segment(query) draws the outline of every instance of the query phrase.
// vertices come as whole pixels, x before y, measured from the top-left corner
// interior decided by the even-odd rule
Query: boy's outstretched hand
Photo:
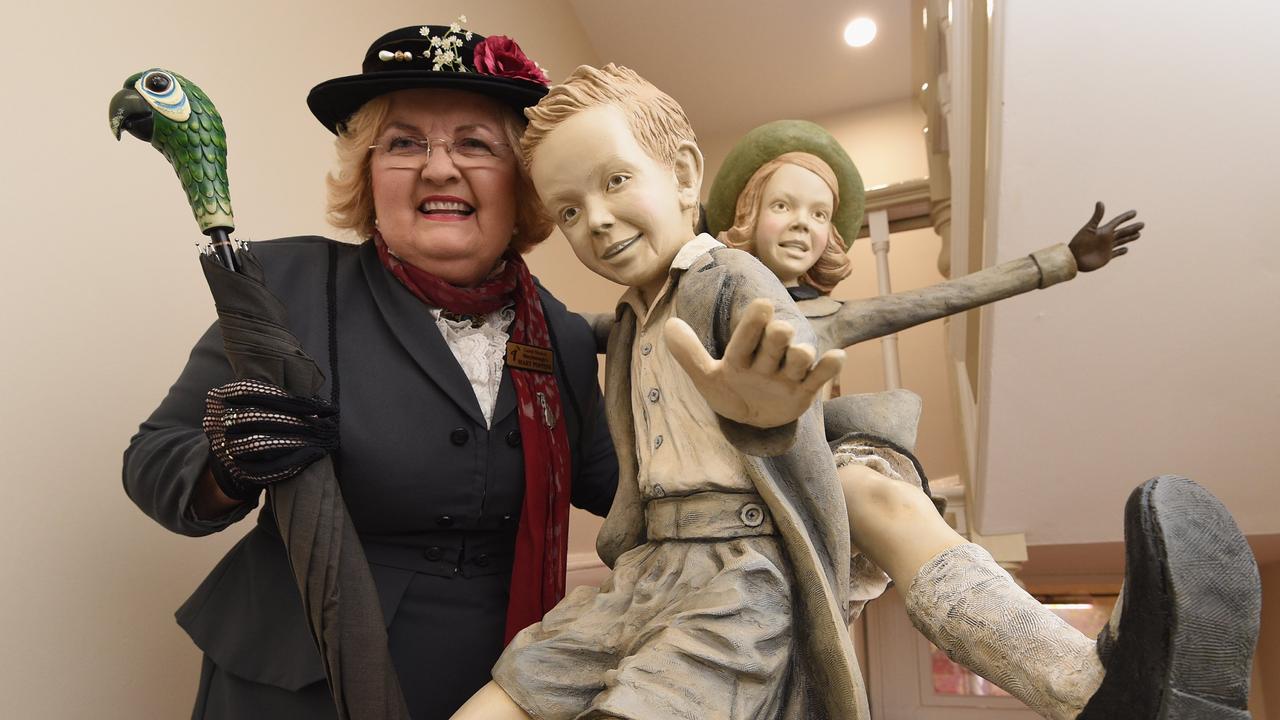
[[[1080,272],[1089,272],[1103,267],[1111,260],[1127,253],[1129,248],[1124,246],[1138,239],[1144,226],[1143,222],[1129,223],[1138,214],[1133,209],[1125,212],[1100,226],[1106,210],[1103,203],[1099,201],[1091,218],[1072,239],[1068,245]]]
[[[757,299],[748,306],[729,340],[722,360],[713,360],[688,324],[677,318],[668,319],[664,331],[669,349],[715,412],[733,421],[761,428],[782,426],[799,418],[809,407],[825,384],[840,372],[845,358],[844,350],[830,350],[814,365],[815,349],[809,344],[791,344],[796,331],[788,322],[773,319],[773,306],[767,299]]]

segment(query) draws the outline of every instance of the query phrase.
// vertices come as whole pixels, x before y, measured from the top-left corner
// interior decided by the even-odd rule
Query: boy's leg
[[[531,720],[529,716],[518,706],[502,688],[491,680],[478,691],[452,716],[452,720]]]

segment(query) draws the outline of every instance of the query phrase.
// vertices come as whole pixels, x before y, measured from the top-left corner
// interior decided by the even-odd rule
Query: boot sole
[[[1120,628],[1112,642],[1103,683],[1079,717],[1083,720],[1245,720],[1251,716],[1246,710],[1251,666],[1260,618],[1260,579],[1251,550],[1226,508],[1206,490],[1184,477],[1162,476],[1146,482],[1131,494],[1125,509],[1126,573]]]

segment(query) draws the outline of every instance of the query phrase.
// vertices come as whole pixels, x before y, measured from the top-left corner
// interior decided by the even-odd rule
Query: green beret
[[[836,140],[822,127],[812,122],[800,120],[778,120],[758,127],[748,132],[730,152],[722,164],[710,189],[706,210],[708,230],[714,236],[732,227],[738,197],[753,174],[764,164],[787,152],[804,152],[817,156],[826,162],[834,172],[839,186],[839,206],[832,219],[833,224],[844,240],[846,251],[861,228],[865,207],[865,192],[862,180],[852,160]]]

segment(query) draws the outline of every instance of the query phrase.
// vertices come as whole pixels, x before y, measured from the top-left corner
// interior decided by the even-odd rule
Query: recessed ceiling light
[[[844,30],[844,39],[847,44],[853,47],[861,47],[867,45],[875,38],[877,31],[877,27],[874,21],[868,18],[857,18],[849,23]]]

